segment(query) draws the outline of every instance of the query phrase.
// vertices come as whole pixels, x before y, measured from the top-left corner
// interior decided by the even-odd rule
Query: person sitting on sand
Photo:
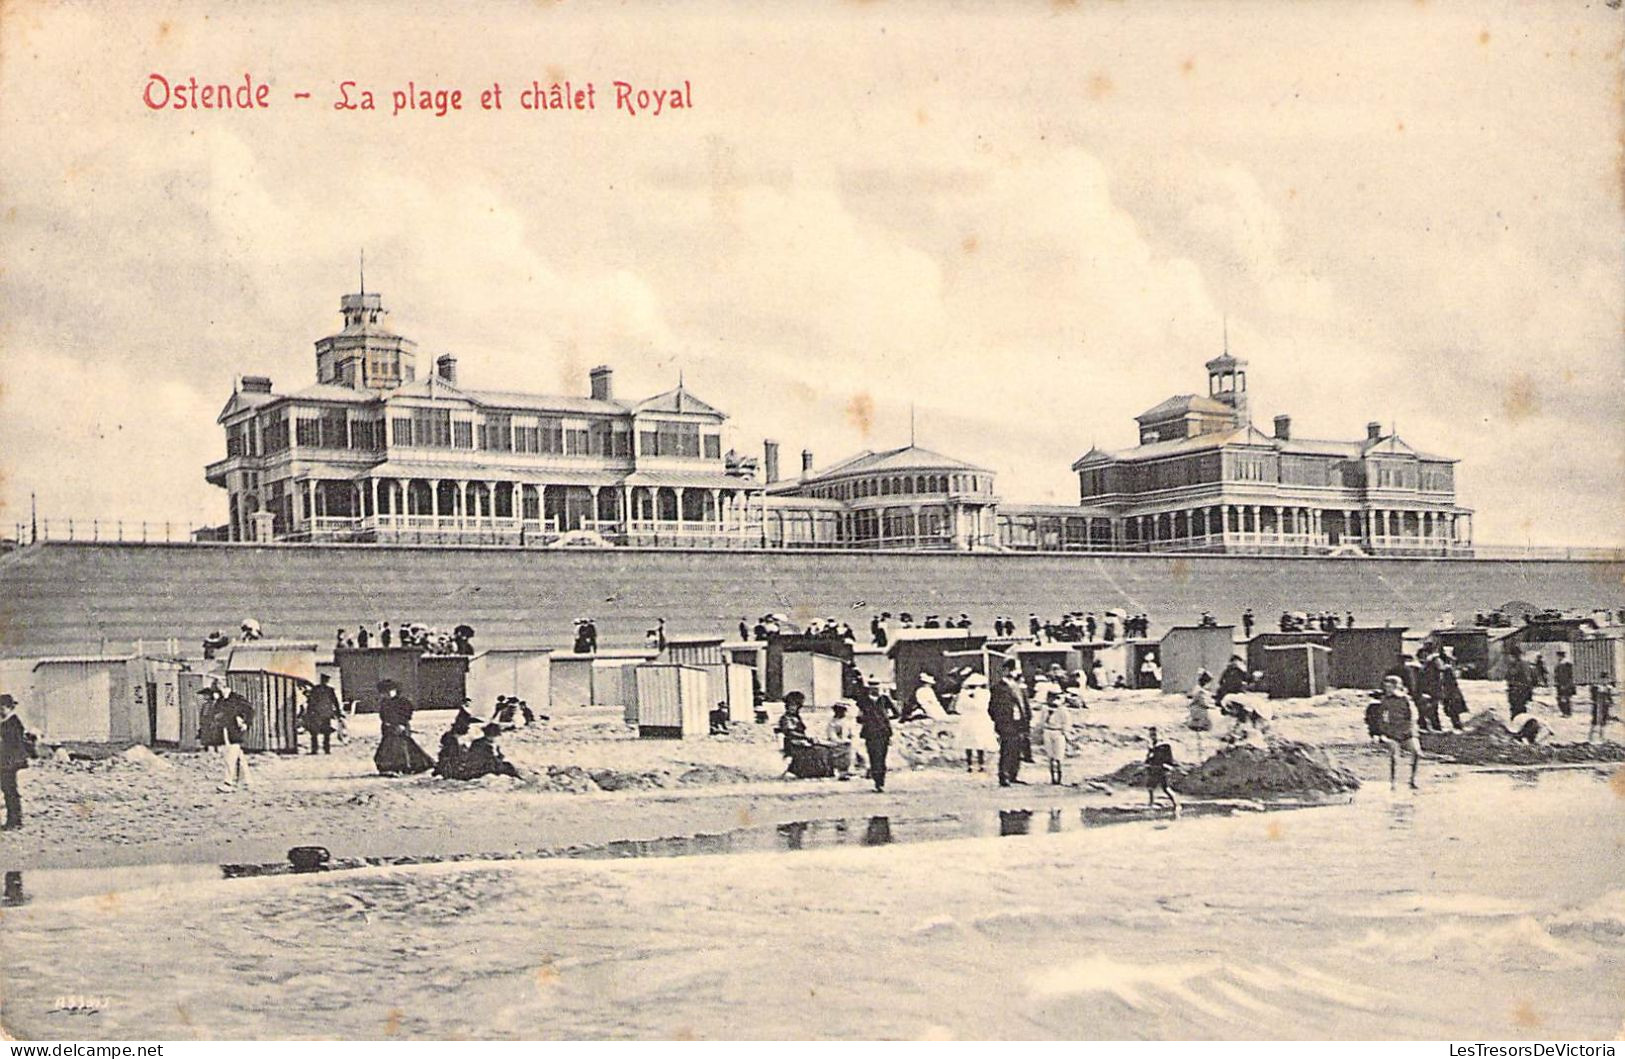
[[[1381,702],[1383,738],[1387,747],[1390,764],[1390,777],[1391,787],[1397,786],[1397,766],[1399,751],[1404,748],[1411,756],[1410,787],[1416,790],[1420,756],[1417,709],[1405,689],[1403,678],[1396,674],[1384,676],[1384,690]]]
[[[930,673],[922,672],[919,676],[920,682],[915,692],[912,708],[906,711],[902,720],[906,722],[918,719],[945,720],[949,717],[935,691],[935,679]]]
[[[1171,745],[1159,738],[1158,730],[1153,727],[1148,730],[1149,748],[1145,760],[1148,806],[1154,808],[1159,790],[1166,794],[1177,816],[1180,806],[1170,784],[1170,774],[1175,764]]]
[[[472,716],[460,710],[451,726],[443,735],[440,742],[439,755],[433,770],[433,775],[448,779],[465,779],[467,749],[464,741],[472,729],[473,723]]]
[[[1533,745],[1550,733],[1550,729],[1524,706],[1512,707],[1506,727],[1515,741],[1521,741]]]
[[[804,721],[800,712],[805,700],[804,693],[797,691],[791,691],[785,694],[783,705],[783,712],[774,725],[774,731],[781,736],[783,753],[789,757],[793,746],[803,745],[809,739]]]
[[[857,733],[855,722],[847,716],[853,705],[846,700],[839,700],[832,705],[832,717],[827,726],[825,738],[831,749],[832,766],[837,779],[844,781],[850,779],[854,753],[854,743]]]
[[[1232,712],[1229,708],[1228,700],[1231,695],[1246,690],[1249,682],[1249,676],[1244,664],[1244,660],[1239,656],[1233,656],[1220,676],[1214,702],[1221,712],[1228,714]]]
[[[504,730],[502,724],[488,723],[482,730],[482,737],[472,743],[463,759],[463,779],[476,780],[487,775],[499,775],[520,778],[519,770],[502,756],[499,741]]]

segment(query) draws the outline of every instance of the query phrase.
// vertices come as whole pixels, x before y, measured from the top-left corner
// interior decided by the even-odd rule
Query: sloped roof
[[[733,489],[760,489],[760,483],[746,478],[717,473],[639,470],[628,476],[623,483],[629,486],[637,486]]]
[[[259,407],[278,399],[278,395],[265,393],[239,391],[232,394],[217,417],[217,423],[222,423],[228,418],[242,411]]]
[[[1230,406],[1208,396],[1189,394],[1172,396],[1136,417],[1136,421],[1169,418],[1185,415],[1192,411],[1210,414],[1227,415],[1235,414]]]
[[[1117,451],[1109,454],[1113,460],[1120,462],[1137,462],[1181,454],[1218,448],[1228,445],[1241,445],[1274,447],[1279,440],[1262,433],[1249,424],[1246,428],[1202,434],[1192,437],[1167,440],[1141,445],[1131,449]]]
[[[681,383],[676,388],[646,399],[634,405],[634,411],[640,411],[711,415],[726,418],[724,413],[688,392]]]
[[[361,389],[335,384],[318,383],[286,396],[296,399],[331,401],[349,403],[368,403],[379,399],[382,395],[379,390]]]
[[[985,468],[914,445],[910,445],[880,452],[865,451],[814,472],[803,480],[814,481],[845,474],[924,470],[966,470],[988,473]]]

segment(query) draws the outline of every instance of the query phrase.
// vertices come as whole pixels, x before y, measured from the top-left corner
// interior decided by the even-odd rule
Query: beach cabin
[[[1455,627],[1434,630],[1425,637],[1424,644],[1436,649],[1451,648],[1456,664],[1458,679],[1486,679],[1491,667],[1490,662],[1489,631],[1480,627]]]
[[[638,709],[637,722],[639,738],[678,738],[705,737],[709,731],[709,705],[710,677],[699,667],[656,663],[647,663],[636,667]]]
[[[499,696],[518,697],[538,712],[546,712],[551,706],[551,666],[553,651],[549,648],[500,648],[479,651],[469,659],[466,681],[466,692],[476,714],[486,715]]]
[[[1161,682],[1152,683],[1141,673],[1145,662],[1149,657],[1158,668],[1159,673],[1162,663],[1160,642],[1147,639],[1125,641],[1128,670],[1125,675],[1128,687],[1134,689],[1161,688]]]
[[[317,678],[317,644],[261,640],[232,645],[225,659],[225,681],[230,690],[244,697],[254,706],[254,712],[242,745],[245,750],[297,753],[299,749],[298,713],[305,691]]]
[[[1233,626],[1177,626],[1169,629],[1160,642],[1160,661],[1162,669],[1164,690],[1172,694],[1184,694],[1194,687],[1199,672],[1205,669],[1216,679],[1236,652]]]
[[[980,652],[988,644],[987,637],[969,634],[962,630],[905,628],[897,630],[887,653],[893,665],[897,701],[901,703],[909,699],[919,685],[921,673],[930,673],[940,687],[945,685],[955,665],[946,657],[950,653]]]
[[[883,686],[890,686],[895,682],[892,664],[886,648],[868,646],[854,648],[852,661],[862,679],[867,682],[872,681]]]
[[[803,693],[806,707],[826,707],[844,697],[843,678],[846,663],[840,658],[819,653],[797,652],[784,655],[782,660],[781,683],[781,696],[795,690]]]
[[[333,656],[341,674],[340,681],[344,698],[357,704],[357,713],[375,713],[378,699],[377,686],[382,679],[391,679],[399,686],[401,694],[412,701],[418,709],[460,709],[467,692],[468,655],[429,655],[414,647],[370,647],[365,649],[349,648],[335,650]]]
[[[1333,687],[1374,690],[1382,688],[1382,678],[1390,669],[1401,662],[1404,651],[1405,627],[1357,627],[1336,629],[1330,634],[1331,662],[1331,682]]]
[[[796,633],[771,636],[766,645],[766,655],[762,678],[767,698],[774,700],[782,700],[784,693],[798,687],[786,683],[785,668],[790,658],[799,654],[817,654],[846,663],[853,660],[853,645],[837,635],[811,635]],[[796,669],[798,673],[805,671],[803,667]]]
[[[1245,655],[1248,672],[1268,671],[1267,651],[1271,648],[1310,643],[1330,648],[1331,632],[1313,630],[1288,632],[1265,631],[1255,634],[1246,644]]]
[[[1069,674],[1078,672],[1080,668],[1080,653],[1072,644],[1060,643],[1039,645],[1029,642],[1011,647],[1006,653],[1016,658],[1023,683],[1030,688],[1039,676],[1047,674],[1052,666],[1059,666],[1063,672]]]
[[[1261,652],[1261,664],[1254,669],[1264,674],[1265,684],[1270,698],[1307,698],[1322,694],[1330,688],[1331,648],[1323,644],[1311,641],[1266,645]]]

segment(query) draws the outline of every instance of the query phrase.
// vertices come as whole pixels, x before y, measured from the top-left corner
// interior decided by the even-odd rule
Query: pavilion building
[[[734,546],[761,541],[765,494],[751,461],[723,455],[721,437],[725,415],[682,386],[639,401],[616,398],[609,366],[592,368],[587,396],[554,396],[466,389],[458,385],[455,357],[439,356],[431,373],[418,377],[416,344],[386,329],[380,294],[361,292],[342,297],[343,330],[316,342],[317,383],[292,393],[277,394],[266,377],[244,377],[217,419],[225,431],[226,457],[207,466],[206,479],[228,492],[229,540],[477,540],[550,543],[570,535],[585,544]]]
[[[1249,415],[1246,362],[1226,352],[1207,363],[1208,393],[1173,396],[1137,417],[1140,445],[1120,452],[1092,448],[1071,466],[1079,480],[1081,508],[1069,516],[1090,523],[1084,538],[1115,550],[1318,554],[1340,552],[1380,555],[1465,555],[1471,552],[1471,511],[1455,502],[1454,459],[1420,451],[1374,421],[1360,440],[1320,440],[1294,437],[1290,416],[1277,416],[1270,436],[1254,428]]]

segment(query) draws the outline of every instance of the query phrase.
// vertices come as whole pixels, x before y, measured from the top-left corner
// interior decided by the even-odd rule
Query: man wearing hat
[[[302,722],[310,737],[310,755],[318,753],[318,738],[320,738],[322,752],[331,755],[331,737],[335,721],[339,714],[339,703],[335,692],[330,684],[330,674],[324,672],[319,675],[319,682],[308,689],[306,704],[302,713]]]
[[[19,830],[22,826],[22,811],[18,777],[21,770],[28,767],[30,757],[27,736],[17,710],[16,700],[9,694],[0,694],[0,790],[3,790],[5,809],[4,830]]]

